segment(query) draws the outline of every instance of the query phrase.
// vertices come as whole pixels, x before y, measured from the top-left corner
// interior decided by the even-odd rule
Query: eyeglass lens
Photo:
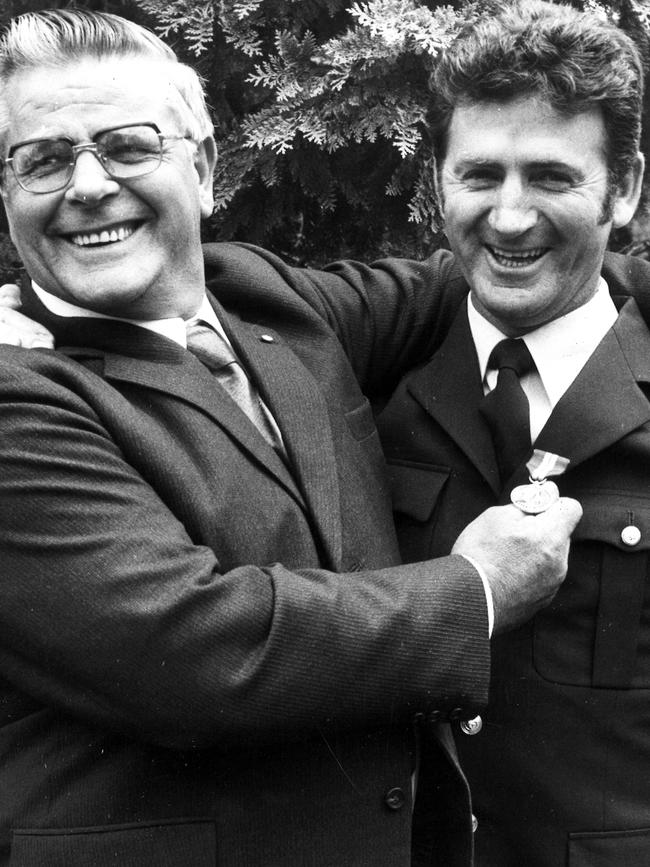
[[[94,139],[94,145],[75,146],[65,139],[45,139],[19,145],[12,153],[13,168],[19,183],[27,190],[34,192],[54,191],[66,185],[72,176],[77,154],[83,149],[93,150],[108,173],[114,178],[121,179],[139,176],[154,171],[160,163],[162,153],[159,135],[151,126],[139,125],[120,128],[101,133]]]

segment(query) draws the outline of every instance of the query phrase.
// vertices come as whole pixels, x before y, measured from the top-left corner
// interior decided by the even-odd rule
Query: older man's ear
[[[54,338],[43,326],[33,321],[19,312],[21,304],[20,290],[17,284],[2,284],[0,288],[0,344],[8,344],[30,348],[54,348]]]

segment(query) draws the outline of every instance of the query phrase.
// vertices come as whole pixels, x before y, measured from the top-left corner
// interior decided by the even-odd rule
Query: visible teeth
[[[110,230],[104,230],[99,233],[78,234],[71,236],[72,243],[78,246],[88,246],[112,243],[123,241],[136,231],[133,225],[124,225]]]
[[[522,267],[538,259],[546,252],[546,248],[535,248],[521,251],[507,250],[503,250],[489,245],[488,248],[500,264],[515,267]]]

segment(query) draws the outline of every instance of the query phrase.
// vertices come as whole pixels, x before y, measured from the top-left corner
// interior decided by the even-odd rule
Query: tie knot
[[[499,342],[493,349],[488,362],[488,368],[500,371],[501,369],[506,368],[512,369],[516,374],[520,378],[535,369],[535,364],[526,344],[522,339],[516,339],[508,338]]]
[[[186,324],[187,349],[208,367],[213,370],[217,370],[236,361],[234,354],[224,339],[211,327],[200,320]]]

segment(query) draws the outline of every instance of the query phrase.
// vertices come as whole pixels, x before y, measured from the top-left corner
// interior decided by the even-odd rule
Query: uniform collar
[[[536,368],[551,405],[555,405],[575,379],[605,335],[616,321],[618,315],[605,280],[601,277],[596,291],[590,300],[580,307],[522,336],[535,362]],[[494,346],[506,336],[475,309],[470,296],[468,300],[468,316],[470,328],[476,348],[482,381],[485,381],[488,360]]]

